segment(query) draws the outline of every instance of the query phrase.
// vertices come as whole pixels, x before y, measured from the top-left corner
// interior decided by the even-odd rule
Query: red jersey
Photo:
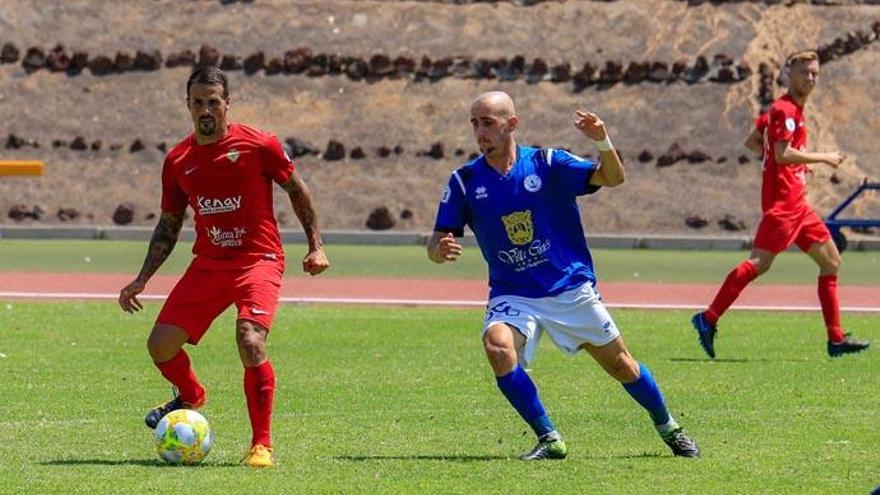
[[[768,212],[790,214],[802,213],[809,209],[805,195],[806,176],[807,168],[806,164],[796,164],[780,165],[776,163],[774,148],[777,141],[789,141],[791,147],[802,151],[806,149],[807,137],[803,108],[795,103],[790,95],[786,94],[775,101],[767,112],[767,122],[764,132],[764,164],[762,190],[762,209],[764,213]],[[756,120],[756,126],[760,124]]]
[[[181,212],[189,205],[194,212],[196,240],[192,250],[196,257],[194,262],[202,266],[225,267],[243,267],[260,260],[283,260],[283,250],[277,224],[274,216],[272,182],[286,183],[293,174],[295,167],[274,135],[244,125],[231,123],[225,136],[214,143],[199,145],[192,134],[174,147],[165,158],[162,175],[162,212]]]

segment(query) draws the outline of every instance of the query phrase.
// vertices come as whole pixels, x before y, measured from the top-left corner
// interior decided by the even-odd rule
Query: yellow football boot
[[[275,460],[272,448],[260,444],[252,446],[249,452],[245,457],[245,462],[248,466],[258,468],[273,467],[275,464]]]

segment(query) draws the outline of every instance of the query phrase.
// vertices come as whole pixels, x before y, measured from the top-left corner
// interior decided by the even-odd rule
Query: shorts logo
[[[788,131],[790,132],[794,132],[796,128],[796,124],[794,119],[792,118],[786,118],[785,122],[785,126]]]
[[[198,211],[199,215],[207,215],[232,212],[241,208],[242,196],[240,195],[222,199],[216,198],[207,198],[199,195],[197,198]]]
[[[229,247],[240,247],[243,243],[242,239],[246,233],[246,229],[242,227],[233,227],[233,230],[229,231],[222,230],[215,226],[207,229],[208,234],[213,245],[226,248]]]
[[[489,309],[487,317],[488,319],[492,319],[498,315],[504,315],[510,317],[520,316],[521,312],[520,311],[511,307],[509,303],[505,302],[500,302],[494,306]]]
[[[541,189],[542,185],[541,178],[533,174],[528,176],[524,180],[524,186],[527,191],[532,192],[536,192]]]
[[[254,308],[251,309],[251,314],[256,315],[267,315],[268,313],[269,312],[260,309]]]
[[[240,152],[236,149],[234,148],[230,148],[228,152],[227,151],[226,156],[230,162],[234,163],[238,160],[240,156]]]
[[[488,195],[487,190],[485,186],[480,186],[475,189],[475,199],[483,199],[488,198]]]
[[[451,196],[451,188],[447,185],[446,185],[443,190],[441,196],[441,203],[445,203],[444,204],[448,202]]]
[[[523,245],[527,244],[533,240],[534,234],[531,211],[526,209],[526,211],[512,212],[511,214],[501,217],[508,236],[511,242],[515,245]]]

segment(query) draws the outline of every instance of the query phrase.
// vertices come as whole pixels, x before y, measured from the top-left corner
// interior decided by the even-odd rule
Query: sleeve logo
[[[441,200],[440,198],[441,203],[448,203],[449,200],[451,196],[451,189],[448,184],[446,185],[443,190],[441,196]]]
[[[785,128],[790,132],[794,132],[796,128],[796,124],[794,119],[792,118],[786,118],[785,123]]]

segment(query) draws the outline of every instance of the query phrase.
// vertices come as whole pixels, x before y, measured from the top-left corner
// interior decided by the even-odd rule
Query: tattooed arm
[[[303,270],[311,275],[317,275],[331,266],[323,250],[320,232],[309,189],[298,174],[294,172],[290,179],[281,186],[288,194],[295,213],[303,227],[309,245],[308,252],[302,262]]]
[[[163,212],[155,229],[149,244],[148,252],[138,275],[135,280],[130,283],[120,291],[119,304],[124,311],[131,313],[138,311],[143,308],[136,296],[143,291],[147,282],[168,257],[176,244],[183,222],[184,212]]]

